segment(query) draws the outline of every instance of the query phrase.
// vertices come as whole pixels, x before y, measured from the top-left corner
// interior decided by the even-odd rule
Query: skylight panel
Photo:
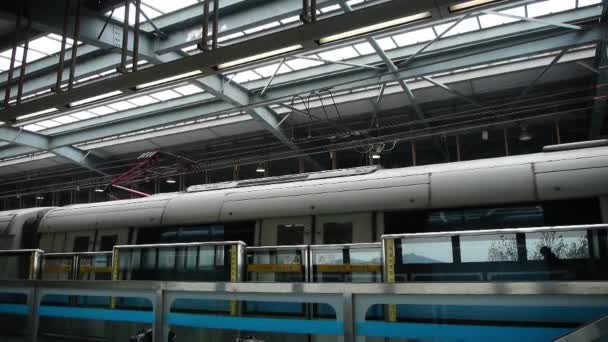
[[[514,18],[492,14],[480,15],[479,18],[482,28],[487,28],[505,24],[515,22],[521,20]],[[525,6],[518,7],[502,11],[499,12],[502,13],[524,17],[526,16]]]
[[[480,29],[476,18],[470,18],[462,21],[448,32],[443,35],[443,37],[447,37],[465,33],[474,31]],[[438,36],[439,35],[452,26],[454,22],[443,24],[435,26],[434,28]]]
[[[96,117],[97,116],[93,114],[86,111],[83,111],[71,114],[74,117],[79,119],[80,120],[84,120]]]
[[[363,0],[351,0],[347,1],[347,4],[351,6],[357,5],[362,3],[365,1]]]
[[[375,51],[371,45],[367,42],[363,43],[362,43],[354,45],[354,47],[360,55],[366,55],[373,54]]]
[[[122,91],[117,90],[117,91],[110,92],[82,100],[76,101],[72,103],[70,103],[71,108],[72,107],[88,103],[107,98],[122,94]]]
[[[327,60],[336,61],[344,60],[360,56],[355,49],[351,46],[350,46],[340,48],[319,53],[320,58]]]
[[[97,107],[87,110],[90,112],[91,112],[96,115],[100,116],[110,114],[116,112],[116,110],[106,106],[99,106],[101,107]]]
[[[181,49],[181,51],[185,52],[187,53],[193,51],[198,49],[196,48],[198,48],[196,44],[188,46],[187,46]]]
[[[149,96],[145,95],[138,97],[129,99],[128,102],[129,102],[137,106],[144,106],[155,103],[160,102],[154,98],[153,98]]]
[[[47,54],[48,55],[56,53],[61,51],[61,42],[50,38],[46,36],[41,37],[29,42],[29,46],[30,48]]]
[[[151,94],[149,95],[160,101],[167,101],[172,99],[181,97],[182,96],[178,93],[174,91],[169,89],[170,90],[166,90]]]
[[[62,36],[52,33],[48,35],[47,36],[47,37],[57,41],[60,42],[62,42]],[[73,40],[69,38],[67,38],[66,41],[66,48],[71,47],[73,44]]]
[[[142,23],[147,20],[143,14],[145,14],[148,18],[152,19],[162,15],[162,13],[154,9],[142,2],[141,7],[142,14],[140,15],[140,22]],[[115,9],[113,13],[107,11],[106,16],[108,16],[112,13],[112,18],[120,22],[124,22],[125,6],[122,6]],[[129,10],[129,24],[134,26],[135,22],[135,8],[134,4],[131,4]]]
[[[295,59],[287,60],[285,63],[292,69],[294,70],[298,70],[305,69],[318,66],[325,64],[324,62],[320,61],[311,60],[305,59],[297,58]]]
[[[38,125],[34,124],[31,124],[24,126],[23,129],[28,131],[35,132],[46,129],[45,128],[45,127]]]
[[[245,30],[244,29],[245,34],[251,34],[262,31],[267,30],[274,27],[280,26],[280,22],[276,21],[274,22],[272,22],[255,27]]]
[[[435,31],[430,27],[428,27],[423,29],[399,34],[393,36],[393,40],[397,43],[398,46],[402,47],[430,41],[436,38]]]
[[[527,5],[528,13],[528,17],[537,17],[547,15],[552,13],[556,13],[561,12],[572,9],[576,8],[576,0],[549,0],[540,2]]]
[[[164,13],[168,13],[173,12],[178,10],[198,3],[198,1],[196,0],[142,0],[142,3]]]
[[[279,63],[275,63],[275,64],[268,65],[263,67],[257,68],[254,70],[255,72],[263,77],[271,77],[274,73],[278,67]],[[291,72],[292,71],[284,62],[279,69],[277,74],[282,74]]]
[[[385,37],[387,38],[378,39],[377,42],[383,50],[390,50],[396,48],[397,46],[393,40],[392,41],[391,37]]]
[[[62,124],[58,122],[53,120],[44,120],[46,121],[37,122],[36,124],[45,128],[51,128],[56,127],[61,125]]]
[[[56,111],[58,111],[58,109],[53,107],[54,108],[50,108],[43,110],[19,116],[15,119],[20,120],[22,120],[39,116],[45,114],[52,113]]]
[[[184,96],[187,96],[203,92],[204,91],[200,88],[192,84],[187,84],[189,85],[186,85],[174,88],[173,90],[179,93]]]
[[[7,71],[5,70],[9,70],[10,66],[10,59],[6,58],[0,56],[0,70]],[[15,63],[15,67],[17,64],[18,63]]]
[[[119,101],[119,102],[108,104],[109,107],[116,110],[117,111],[122,111],[134,108],[136,108],[137,107],[133,104],[127,101]]]
[[[582,7],[594,5],[601,4],[602,2],[602,0],[579,0],[578,3],[579,8]]]
[[[247,71],[240,72],[236,74],[233,78],[233,82],[234,81],[238,83],[243,83],[255,80],[262,78],[261,76],[251,70],[245,70]]]
[[[54,118],[54,120],[61,123],[62,124],[67,124],[79,121],[77,118],[70,115],[67,115],[63,116]]]

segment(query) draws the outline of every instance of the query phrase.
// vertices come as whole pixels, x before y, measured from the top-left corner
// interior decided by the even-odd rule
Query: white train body
[[[138,199],[75,205],[57,208],[42,208],[0,213],[0,233],[8,220],[14,242],[4,244],[4,248],[18,248],[20,234],[15,226],[28,217],[44,214],[37,229],[40,238],[38,247],[48,252],[66,252],[85,249],[90,251],[104,249],[113,241],[117,244],[135,244],[142,233],[169,227],[188,227],[202,225],[226,225],[226,234],[231,223],[246,222],[251,226],[253,237],[248,244],[261,245],[273,245],[279,243],[280,230],[289,227],[300,227],[302,236],[298,244],[327,243],[324,227],[329,223],[348,223],[351,230],[349,237],[352,243],[376,241],[384,231],[384,213],[399,211],[418,211],[442,209],[517,205],[569,199],[596,198],[603,222],[607,221],[608,169],[608,146],[564,151],[393,169],[361,168],[196,186],[191,187],[185,192],[164,194]]]

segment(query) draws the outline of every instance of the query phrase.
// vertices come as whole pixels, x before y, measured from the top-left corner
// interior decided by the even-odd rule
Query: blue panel
[[[42,317],[53,317],[68,318],[90,320],[113,321],[119,322],[142,323],[153,324],[153,312],[123,310],[101,309],[84,308],[64,307],[48,306],[44,305],[39,308],[39,315]]]
[[[410,319],[426,319],[459,320],[500,321],[522,322],[583,323],[596,320],[608,314],[608,308],[604,307],[539,307],[505,306],[488,306],[432,305],[398,305],[398,317],[405,320]]]
[[[0,304],[0,314],[22,315],[28,315],[29,311],[29,307],[27,305],[19,304]]]
[[[45,295],[42,300],[42,305],[49,304],[69,304],[69,297],[71,296],[63,295]]]
[[[168,319],[168,325],[201,328],[234,330],[284,333],[323,335],[330,335],[341,336],[343,333],[343,323],[335,321],[315,320],[281,319],[259,318],[251,318],[220,316],[201,315],[174,313],[170,313]]]
[[[454,325],[440,324],[400,323],[370,322],[357,322],[357,332],[358,336],[401,338],[429,340],[438,340],[448,342],[490,341],[495,342],[536,342],[551,341],[570,332],[574,329],[562,328],[513,327],[505,326]]]

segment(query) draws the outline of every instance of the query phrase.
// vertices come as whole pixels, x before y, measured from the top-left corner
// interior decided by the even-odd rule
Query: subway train
[[[415,233],[496,228],[509,228],[602,223],[608,221],[608,146],[582,148],[559,144],[559,149],[544,148],[546,152],[534,154],[393,169],[382,169],[374,166],[193,186],[182,192],[155,195],[146,198],[74,205],[51,208],[37,208],[0,212],[0,249],[38,248],[48,252],[110,251],[114,245],[120,245],[240,240],[251,246],[364,243],[379,241],[383,234]]]

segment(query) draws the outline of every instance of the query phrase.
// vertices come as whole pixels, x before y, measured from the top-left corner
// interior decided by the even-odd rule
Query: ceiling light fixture
[[[49,108],[47,109],[32,113],[17,117],[16,119],[18,120],[22,120],[38,116],[45,114],[51,113],[59,110],[56,108]]]
[[[520,141],[525,142],[532,140],[532,136],[529,132],[527,128],[527,125],[521,125],[521,129],[520,133],[519,138]]]
[[[95,188],[94,191],[100,193],[106,192],[105,191],[105,189],[103,188]]]
[[[118,95],[122,94],[122,91],[118,90],[111,92],[92,97],[86,99],[73,102],[68,105],[71,107],[73,107],[97,101],[98,100],[104,99]]]
[[[157,85],[164,84],[175,81],[183,79],[186,79],[195,76],[203,74],[204,73],[200,70],[196,70],[182,74],[170,77],[155,81],[143,84],[136,86],[136,89],[142,89],[152,87]]]
[[[256,170],[257,173],[265,173],[266,170],[264,166],[264,163],[260,162],[257,167]]]
[[[40,195],[37,195],[36,198],[36,200],[44,200],[44,197]]]
[[[176,179],[172,177],[170,177],[166,179],[166,183],[170,184],[174,184],[177,183]]]
[[[485,141],[487,141],[489,138],[489,134],[487,130],[483,130],[482,132],[481,139]]]
[[[267,58],[272,57],[291,52],[303,49],[303,46],[298,44],[298,45],[289,46],[284,48],[266,52],[236,60],[221,64],[216,67],[220,70],[247,63]]]
[[[383,150],[383,149],[382,145],[377,145],[373,147],[372,146],[372,150],[371,159],[377,160],[381,159],[381,154]]]
[[[457,12],[465,10],[484,5],[495,2],[501,1],[503,0],[469,0],[471,1],[466,1],[455,5],[449,6],[449,11],[453,13],[453,12]]]
[[[431,12],[424,12],[413,15],[392,20],[368,26],[349,31],[334,35],[322,38],[319,41],[320,44],[325,44],[345,39],[360,36],[372,32],[383,30],[389,28],[406,24],[425,19],[433,17]]]

